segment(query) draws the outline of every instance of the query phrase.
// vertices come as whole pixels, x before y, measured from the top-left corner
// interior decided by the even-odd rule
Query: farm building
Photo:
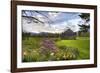
[[[76,33],[71,30],[72,29],[67,29],[66,31],[61,34],[61,38],[64,39],[76,39]]]

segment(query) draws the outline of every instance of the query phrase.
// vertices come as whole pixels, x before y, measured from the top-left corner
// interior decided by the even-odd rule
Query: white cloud
[[[28,19],[23,18],[22,22],[23,26],[23,31],[25,32],[29,32],[38,33],[43,32],[56,33],[61,33],[65,31],[65,30],[69,28],[74,31],[74,32],[79,30],[79,26],[78,25],[79,21],[81,21],[81,19],[73,19],[59,23],[51,24],[51,25],[47,23],[42,24],[44,23],[38,23],[30,22],[32,23],[27,23],[28,21]],[[42,18],[43,17],[39,16],[40,17]]]
[[[60,14],[60,11],[59,13],[55,12],[48,12],[48,16],[49,14],[50,18],[54,18]]]
[[[64,32],[65,29],[67,25],[66,22],[61,23],[57,24],[54,24],[50,26],[50,25],[46,23],[47,24],[37,23],[32,22],[30,23],[26,23],[29,21],[27,19],[23,18],[22,22],[23,26],[23,31],[26,32],[35,32],[33,33],[45,32],[56,33],[60,33]]]
[[[82,22],[82,19],[70,19],[72,20],[68,20],[69,29],[70,27],[72,31],[73,30],[75,32],[79,30],[79,26],[78,25],[81,20]]]

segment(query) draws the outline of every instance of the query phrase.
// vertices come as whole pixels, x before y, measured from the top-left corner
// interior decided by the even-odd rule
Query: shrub
[[[40,56],[41,57],[38,51],[39,50],[32,50],[32,51],[24,53],[22,54],[24,55],[23,58],[23,62],[30,62],[35,61],[39,61]]]
[[[72,40],[76,40],[76,36],[65,36],[63,37],[60,38],[62,39]]]
[[[89,37],[90,35],[90,33],[88,32],[80,32],[79,35],[81,37]]]
[[[77,58],[79,54],[79,52],[77,48],[69,47],[64,46],[60,46],[59,49],[60,49],[58,53],[55,55],[57,55],[57,59],[58,58],[61,60],[70,60],[77,59]]]

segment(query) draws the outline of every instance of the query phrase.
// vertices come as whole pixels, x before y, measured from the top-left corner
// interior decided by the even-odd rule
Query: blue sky
[[[33,10],[24,10],[25,12],[24,14],[22,10],[22,15],[24,16],[28,16],[35,17],[44,22],[45,23],[45,27],[46,26],[50,25],[48,28],[50,27],[51,29],[50,28],[49,31],[51,30],[51,31],[52,33],[53,31],[52,30],[54,29],[56,29],[54,31],[56,32],[58,29],[58,32],[62,32],[69,28],[73,30],[75,32],[79,30],[79,28],[78,23],[79,25],[81,21],[82,24],[83,20],[79,17],[80,13],[76,12],[61,12],[47,11],[39,11],[37,12]],[[25,29],[34,28],[34,26],[32,27],[27,28]],[[45,28],[45,32],[47,29],[48,32],[48,30],[47,28],[46,30]],[[41,30],[40,32],[42,32]],[[42,30],[42,27],[41,28]]]

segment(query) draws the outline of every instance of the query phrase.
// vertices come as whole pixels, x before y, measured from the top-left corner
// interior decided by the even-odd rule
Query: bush
[[[59,48],[59,52],[55,55],[57,55],[57,59],[58,58],[61,60],[70,60],[77,59],[77,58],[79,54],[79,52],[77,48],[69,47],[64,46],[60,46]]]
[[[82,37],[89,37],[90,35],[90,33],[88,32],[80,32],[79,36]]]
[[[72,40],[76,40],[76,36],[65,36],[63,37],[60,38],[62,39]]]
[[[23,62],[30,62],[35,61],[39,61],[40,56],[41,57],[38,51],[39,50],[32,50],[29,52],[24,52],[23,55],[24,55],[23,58]]]

